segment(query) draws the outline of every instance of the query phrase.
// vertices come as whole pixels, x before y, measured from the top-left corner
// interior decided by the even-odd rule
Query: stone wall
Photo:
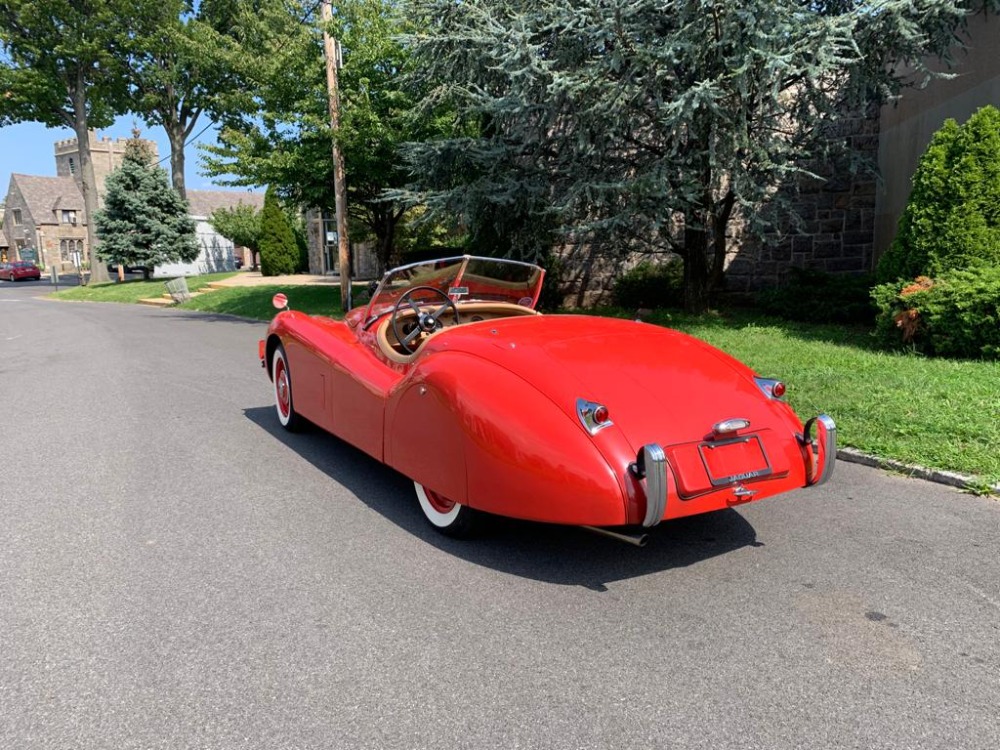
[[[824,179],[802,178],[794,185],[783,188],[787,200],[801,220],[798,224],[787,218],[776,217],[776,230],[767,234],[762,244],[735,239],[737,246],[728,263],[726,286],[731,291],[750,291],[777,285],[785,281],[791,268],[813,269],[833,273],[863,273],[873,269],[875,210],[878,182],[872,167],[878,161],[879,127],[878,111],[873,108],[863,115],[842,120],[830,138],[848,140],[854,159],[854,167],[847,163],[813,166],[813,171]]]

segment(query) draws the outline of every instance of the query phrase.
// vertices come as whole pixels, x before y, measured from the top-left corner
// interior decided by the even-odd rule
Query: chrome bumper
[[[836,427],[834,420],[826,414],[821,414],[807,421],[803,429],[803,444],[812,446],[814,460],[813,465],[809,467],[807,486],[819,486],[828,481],[833,474],[837,452]],[[812,434],[814,426],[816,430],[815,439]]]
[[[646,444],[638,453],[636,461],[631,467],[632,471],[643,483],[643,487],[646,497],[646,506],[644,519],[642,525],[647,528],[654,526],[661,521],[665,513],[667,497],[667,463],[665,453],[661,446],[654,443]]]

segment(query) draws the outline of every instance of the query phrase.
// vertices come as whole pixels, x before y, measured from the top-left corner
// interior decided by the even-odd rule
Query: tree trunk
[[[395,249],[395,233],[401,213],[398,217],[390,204],[384,208],[372,212],[374,220],[371,227],[376,237],[376,259],[380,267],[376,269],[379,276],[385,273],[391,266]]]
[[[701,216],[688,214],[685,218],[684,245],[683,257],[684,261],[684,307],[687,312],[699,314],[708,311],[710,276],[708,258],[708,234]]]
[[[171,181],[173,187],[178,193],[182,199],[187,200],[186,195],[185,177],[184,173],[185,167],[185,156],[184,152],[185,140],[185,128],[177,122],[168,122],[164,127],[167,133],[170,146]]]
[[[96,251],[98,240],[94,217],[99,209],[99,200],[96,177],[90,147],[86,100],[86,89],[82,79],[73,95],[74,103],[74,129],[77,138],[81,173],[81,190],[86,215],[88,250],[87,254],[90,266],[90,282],[106,282],[110,280],[106,264],[97,258]]]

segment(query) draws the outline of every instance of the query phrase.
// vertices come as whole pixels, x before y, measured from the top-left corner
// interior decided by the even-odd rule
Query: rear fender
[[[442,352],[423,359],[388,398],[385,449],[386,462],[412,479],[455,500],[487,512],[524,519],[568,524],[619,525],[627,523],[623,464],[620,471],[613,470],[584,429],[553,402],[520,377],[484,359],[469,354]]]

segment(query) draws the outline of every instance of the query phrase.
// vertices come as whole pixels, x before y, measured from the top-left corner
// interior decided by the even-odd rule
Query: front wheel
[[[445,497],[425,487],[414,481],[415,489],[419,503],[427,521],[438,531],[448,536],[456,538],[468,538],[475,535],[483,526],[483,514],[465,505],[460,504]]]
[[[279,344],[273,353],[272,368],[272,375],[275,397],[276,413],[280,424],[287,430],[291,432],[299,431],[303,426],[304,420],[294,409],[290,373],[286,356],[283,346]]]

